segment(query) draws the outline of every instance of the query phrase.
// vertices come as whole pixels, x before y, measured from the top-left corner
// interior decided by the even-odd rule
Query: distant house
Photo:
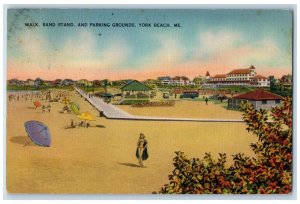
[[[65,79],[61,81],[60,84],[60,85],[65,86],[70,86],[74,84],[74,81],[71,79]]]
[[[34,80],[30,79],[28,79],[25,81],[25,85],[30,86],[34,86]]]
[[[183,76],[176,76],[173,78],[169,76],[165,76],[161,77],[158,77],[158,82],[159,80],[161,84],[164,85],[180,86],[189,85],[194,85],[196,84],[188,79],[190,78]]]
[[[280,84],[283,88],[290,89],[292,86],[292,75],[289,74],[287,75],[282,76],[280,80]]]
[[[173,85],[182,86],[187,85],[191,85],[191,82],[188,77],[182,76],[175,76],[175,77],[171,79],[171,84]]]
[[[270,87],[270,80],[266,77],[260,75],[256,75],[256,76],[250,78],[250,84],[255,87]]]
[[[85,79],[81,79],[77,81],[76,84],[81,87],[87,86],[91,83],[87,80]]]
[[[44,84],[44,80],[43,80],[40,78],[36,78],[34,81],[34,86],[40,86]]]
[[[169,76],[162,76],[164,77],[159,77],[158,79],[162,85],[170,85],[171,83],[171,77]]]
[[[62,81],[62,79],[57,79],[53,81],[52,84],[52,85],[56,86],[60,86]]]
[[[233,98],[228,99],[228,108],[231,109],[239,109],[242,107],[240,106],[242,102],[248,102],[252,104],[254,109],[257,110],[261,109],[268,110],[277,105],[281,104],[282,97],[276,94],[266,91],[262,89],[256,89],[256,90],[246,93],[232,97]]]
[[[93,85],[96,86],[101,86],[101,81],[99,80],[93,80]]]
[[[139,96],[145,96],[150,98],[150,94],[152,90],[150,87],[136,80],[135,80],[127,84],[121,88],[122,94],[123,95],[126,97],[127,96],[135,96],[135,98],[139,98]]]
[[[20,85],[20,80],[13,78],[15,79],[11,79],[7,81],[7,84],[10,85]]]

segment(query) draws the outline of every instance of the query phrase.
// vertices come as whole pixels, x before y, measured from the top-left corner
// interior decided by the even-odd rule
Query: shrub
[[[290,193],[292,189],[292,101],[290,97],[284,99],[281,106],[273,108],[271,112],[272,121],[268,121],[268,117],[266,111],[262,110],[258,111],[253,109],[250,105],[246,104],[243,108],[245,112],[243,118],[247,125],[247,131],[253,132],[258,138],[257,142],[250,145],[256,156],[252,158],[247,157],[241,153],[233,156],[234,164],[226,168],[226,154],[220,154],[218,159],[214,160],[208,152],[202,160],[197,158],[189,159],[183,152],[179,151],[175,152],[176,156],[173,160],[174,169],[169,177],[170,182],[160,189],[160,193],[165,194],[176,193],[183,194],[187,193],[196,194],[222,194],[226,193],[237,194],[283,194]]]
[[[119,104],[122,105],[130,105],[140,103],[146,103],[150,101],[148,100],[125,100],[121,103]]]

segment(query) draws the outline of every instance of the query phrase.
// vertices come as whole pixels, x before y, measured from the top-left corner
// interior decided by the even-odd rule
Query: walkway
[[[243,120],[239,119],[206,119],[204,118],[200,119],[196,118],[179,118],[159,117],[139,116],[132,115],[126,112],[111,104],[108,104],[104,102],[101,98],[93,96],[90,97],[80,89],[76,87],[74,87],[77,92],[89,102],[93,106],[100,111],[102,111],[104,115],[107,119],[130,120],[135,120],[156,121],[177,121],[198,122],[244,122]]]
[[[75,87],[75,88],[80,95],[82,96],[97,109],[100,111],[103,111],[104,116],[110,119],[119,118],[121,119],[132,118],[133,116],[126,112],[122,110],[111,104],[108,104],[104,102],[101,98],[93,96],[89,97],[85,92],[80,89]]]

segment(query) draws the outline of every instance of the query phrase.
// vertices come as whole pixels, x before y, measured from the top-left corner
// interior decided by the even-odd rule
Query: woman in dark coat
[[[148,143],[146,139],[145,140],[145,135],[142,133],[141,132],[137,145],[136,156],[139,161],[139,166],[142,167],[143,167],[143,160],[147,160],[148,158],[147,145]]]

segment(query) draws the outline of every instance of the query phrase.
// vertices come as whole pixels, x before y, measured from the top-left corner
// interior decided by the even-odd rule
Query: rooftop
[[[219,74],[217,75],[216,75],[212,78],[226,78],[226,75],[224,74]]]
[[[127,84],[120,89],[123,91],[148,91],[152,90],[151,88],[140,82],[136,80],[133,81]]]
[[[237,74],[250,74],[250,68],[245,68],[247,69],[235,69],[228,73],[228,75]]]
[[[276,94],[274,94],[270,92],[266,91],[262,89],[257,89],[253,91],[252,91],[236,96],[232,97],[238,99],[256,100],[273,100],[282,99],[282,97]]]
[[[257,75],[253,77],[250,78],[253,79],[268,79],[268,78],[261,75]]]

